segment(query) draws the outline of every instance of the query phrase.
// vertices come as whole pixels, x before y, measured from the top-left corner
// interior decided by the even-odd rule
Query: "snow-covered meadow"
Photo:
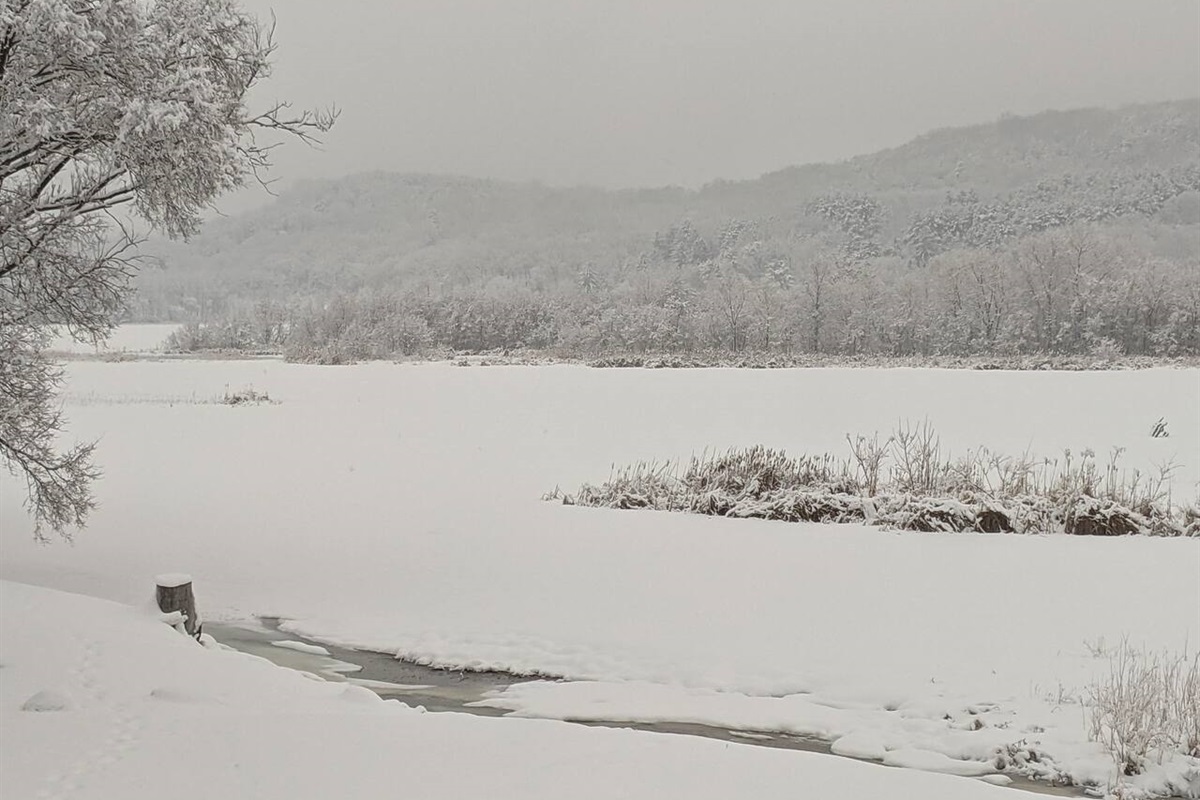
[[[1053,769],[1103,783],[1112,764],[1087,737],[1080,699],[1118,642],[1178,653],[1200,641],[1200,540],[897,533],[859,526],[822,526],[568,507],[542,502],[542,492],[605,478],[611,466],[757,443],[799,452],[844,452],[846,434],[887,432],[903,419],[931,421],[951,451],[984,446],[1010,453],[1124,449],[1123,466],[1148,470],[1173,459],[1175,498],[1194,499],[1200,474],[1200,372],[1191,369],[1083,373],[913,370],[624,370],[577,367],[455,367],[443,364],[313,367],[273,361],[69,363],[69,437],[100,438],[100,507],[73,545],[33,543],[17,480],[0,476],[0,578],[143,605],[157,573],[182,569],[195,577],[199,605],[208,618],[285,617],[287,629],[318,639],[391,652],[437,664],[545,673],[587,681],[516,687],[490,701],[525,716],[682,720],[823,735],[846,754],[967,774],[987,772],[998,748],[1019,743],[1050,754]],[[169,402],[253,387],[277,403],[246,406]],[[28,725],[7,675],[3,709],[5,734]],[[1146,776],[1147,785],[1185,785],[1188,765],[1179,760]],[[396,713],[409,737],[442,737],[425,719]],[[27,605],[54,616],[63,600],[19,589]],[[35,769],[8,746],[4,772]],[[1160,416],[1169,424],[1170,438],[1149,437]],[[364,737],[339,721],[330,736]]]
[[[141,354],[161,352],[166,338],[181,327],[174,324],[129,324],[118,326],[105,341],[97,343],[76,340],[65,330],[59,329],[47,347],[50,352],[70,356],[119,356],[123,354]]]

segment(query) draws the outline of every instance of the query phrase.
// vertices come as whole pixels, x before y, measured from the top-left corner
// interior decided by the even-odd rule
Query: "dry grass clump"
[[[275,404],[267,392],[263,391],[258,391],[251,387],[230,391],[227,385],[223,394],[216,402],[220,404],[233,406],[248,405]]]
[[[956,458],[944,451],[935,429],[927,422],[900,424],[890,437],[847,436],[850,454],[842,459],[830,454],[791,456],[782,451],[760,446],[692,457],[684,466],[673,462],[643,462],[613,472],[605,483],[584,485],[572,495],[556,489],[547,499],[588,506],[683,511],[710,515],[790,521],[865,522],[904,530],[1039,533],[1062,532],[1078,535],[1200,535],[1200,512],[1172,504],[1169,489],[1173,466],[1163,466],[1155,476],[1120,468],[1121,449],[1115,449],[1104,464],[1088,449],[1077,455],[1068,450],[1058,459],[1004,456],[982,448]]]
[[[729,494],[750,494],[761,496],[781,490],[794,490],[820,488],[835,491],[845,491],[853,485],[846,477],[846,465],[829,455],[789,457],[782,451],[756,446],[745,450],[732,450],[716,456],[693,457],[682,477],[683,484],[690,490],[697,493],[722,492]]]
[[[1125,641],[1109,655],[1109,673],[1089,686],[1085,700],[1089,718],[1089,738],[1103,745],[1113,758],[1120,776],[1140,775],[1152,761],[1161,762],[1165,757],[1177,753],[1200,759],[1200,654],[1158,653],[1134,649]]]

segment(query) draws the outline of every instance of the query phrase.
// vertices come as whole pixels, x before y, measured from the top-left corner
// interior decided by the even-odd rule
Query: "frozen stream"
[[[530,681],[555,679],[522,676],[493,671],[450,670],[421,665],[383,653],[342,648],[313,641],[279,630],[279,619],[261,618],[253,621],[233,622],[205,622],[204,630],[225,646],[266,659],[278,665],[316,675],[323,679],[352,682],[370,689],[386,699],[393,699],[413,707],[423,707],[430,712],[454,712],[497,717],[507,715],[508,709],[477,704],[511,686]],[[829,741],[779,732],[743,730],[686,722],[650,722],[571,719],[571,723],[603,727],[624,728],[667,734],[688,735],[771,748],[798,750],[833,755]],[[1080,788],[1053,786],[1011,775],[1011,787],[1050,796],[1086,797]]]

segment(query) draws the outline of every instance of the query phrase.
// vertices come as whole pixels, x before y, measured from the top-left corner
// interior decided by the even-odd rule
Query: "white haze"
[[[344,115],[319,153],[294,144],[277,154],[281,183],[372,170],[417,171],[612,187],[701,184],[714,179],[751,177],[791,164],[839,159],[897,144],[933,128],[988,121],[1005,112],[1024,114],[1042,110],[1172,99],[1200,94],[1200,5],[1190,0],[1084,0],[973,2],[954,0],[824,2],[676,0],[589,2],[574,0],[436,0],[328,2],[324,0],[245,0],[244,6],[265,19],[275,7],[279,48],[275,73],[258,94],[263,103],[281,97],[309,106],[337,103]],[[264,201],[266,194],[252,189],[222,203],[230,211]]]

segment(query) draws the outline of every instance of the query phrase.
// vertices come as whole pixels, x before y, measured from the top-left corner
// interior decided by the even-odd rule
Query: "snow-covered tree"
[[[269,73],[273,49],[271,30],[230,0],[0,0],[0,462],[28,482],[28,502],[40,537],[46,525],[62,534],[83,523],[93,503],[89,485],[97,474],[88,444],[61,451],[54,441],[64,422],[54,398],[60,372],[42,355],[53,325],[62,326],[80,340],[102,340],[110,331],[127,299],[129,279],[137,267],[137,237],[130,221],[136,217],[174,238],[196,231],[202,211],[218,196],[254,178],[263,181],[277,133],[308,139],[331,126],[336,113],[290,113],[285,103],[254,113],[246,110],[247,93]]]

